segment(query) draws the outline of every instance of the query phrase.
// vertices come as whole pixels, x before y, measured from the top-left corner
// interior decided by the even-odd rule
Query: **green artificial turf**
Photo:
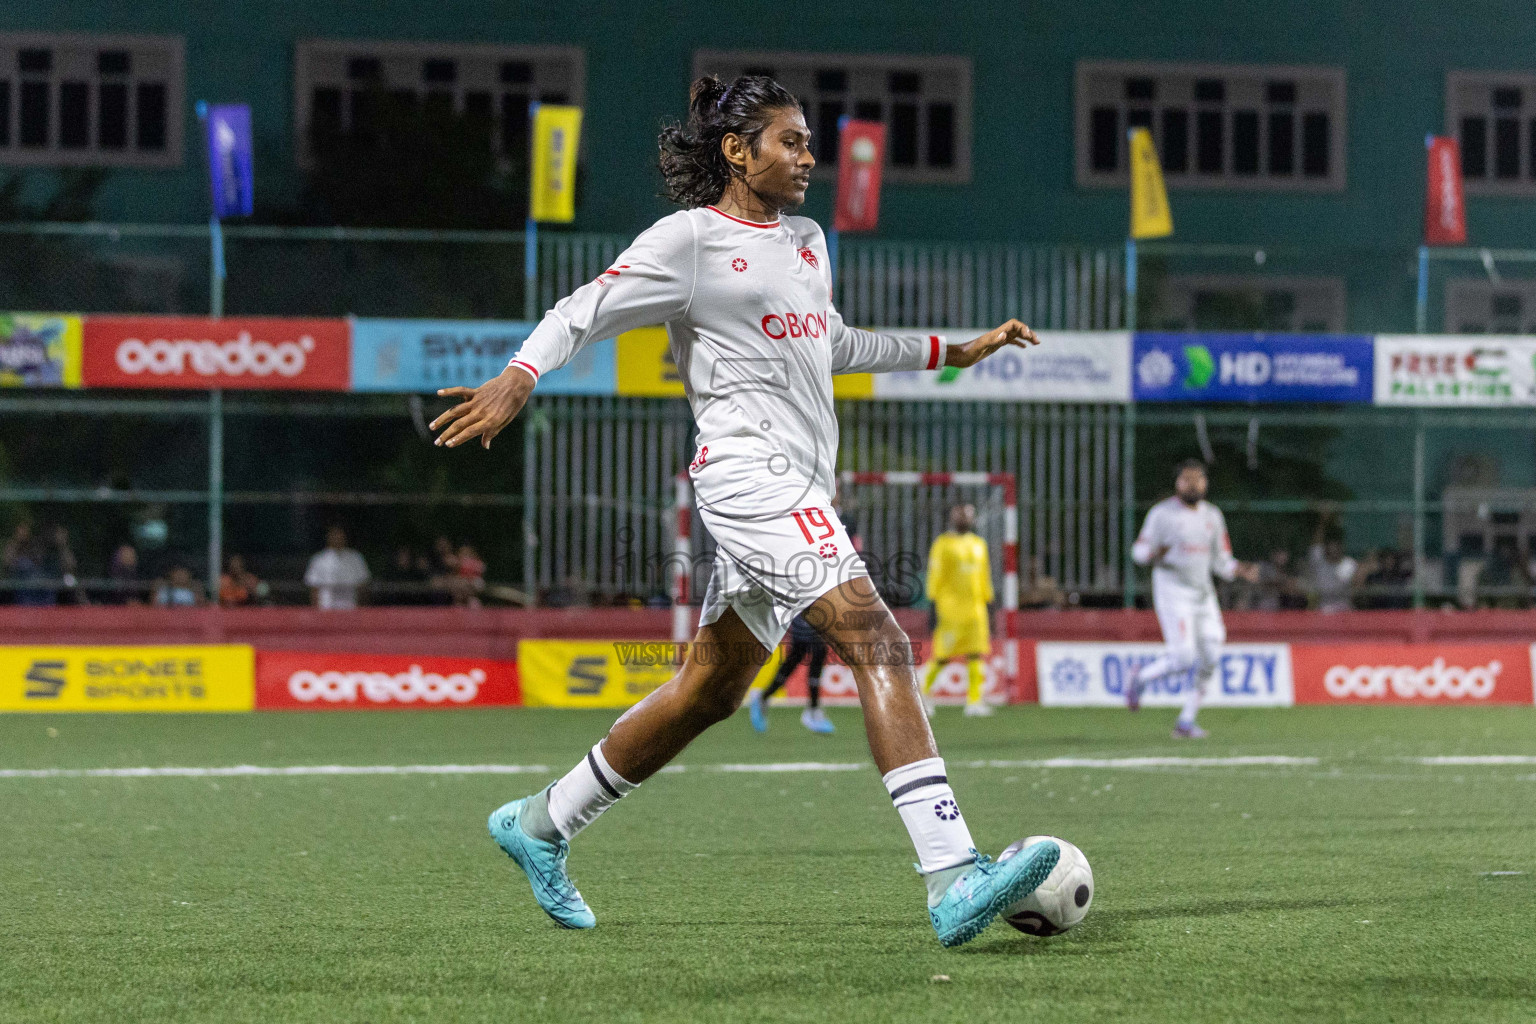
[[[1168,740],[1168,714],[1026,708],[975,721],[942,710],[935,728],[976,841],[990,853],[1029,833],[1056,833],[1081,845],[1095,868],[1098,893],[1085,924],[1060,939],[1032,940],[1000,924],[964,949],[943,951],[932,936],[908,841],[874,770],[739,774],[705,769],[727,762],[869,761],[856,711],[834,709],[835,737],[810,736],[787,709],[758,737],[740,714],[699,741],[679,759],[690,770],[656,777],[576,840],[570,867],[600,921],[592,933],[560,932],[535,908],[523,879],[485,834],[487,812],[564,771],[605,729],[611,714],[552,710],[381,712],[199,716],[14,716],[0,718],[0,769],[313,764],[545,764],[547,774],[208,778],[0,778],[0,1021],[59,1021],[838,1021],[1530,1021],[1536,1012],[1536,765],[1424,766],[1411,758],[1455,754],[1536,755],[1536,708],[1318,708],[1207,713],[1213,739],[1198,745]],[[996,767],[968,761],[1162,755],[1316,756],[1318,765],[1163,769]]]

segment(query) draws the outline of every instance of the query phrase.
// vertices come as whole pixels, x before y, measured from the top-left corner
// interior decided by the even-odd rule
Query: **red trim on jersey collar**
[[[777,220],[765,223],[754,222],[742,219],[723,212],[713,205],[706,206],[706,208],[736,223],[755,228],[770,228],[778,226],[781,221]]]
[[[940,336],[936,335],[930,335],[929,339],[931,347],[927,368],[929,370],[934,370],[939,368],[941,363],[941,343]]]

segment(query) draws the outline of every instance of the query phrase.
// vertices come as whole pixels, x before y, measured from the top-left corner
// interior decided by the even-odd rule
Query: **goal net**
[[[1018,677],[1018,647],[1011,630],[1018,605],[1018,526],[1016,481],[1012,474],[977,472],[846,472],[841,475],[839,495],[842,517],[855,537],[877,587],[916,645],[919,664],[925,664],[931,651],[931,617],[925,597],[928,552],[934,540],[948,528],[949,511],[955,504],[970,503],[976,508],[975,531],[987,542],[999,615],[993,617],[992,654],[984,666],[987,678],[986,700],[1004,704]],[[693,512],[691,486],[682,474],[676,484],[674,550],[668,567],[673,608],[673,639],[681,644],[691,639],[714,545]],[[824,704],[857,704],[857,690],[851,670],[831,657],[821,679]],[[941,704],[963,702],[968,687],[964,661],[951,663],[942,670],[932,693]],[[806,694],[804,666],[794,672],[778,699],[788,703],[803,703]],[[787,647],[788,638],[765,667],[760,682],[770,679]]]

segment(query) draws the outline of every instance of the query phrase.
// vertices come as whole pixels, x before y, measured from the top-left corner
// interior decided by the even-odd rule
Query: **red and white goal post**
[[[1014,474],[970,471],[928,473],[907,471],[867,472],[841,472],[841,500],[845,513],[855,518],[864,541],[863,548],[868,558],[889,558],[898,551],[914,552],[924,560],[933,537],[947,527],[948,508],[962,496],[964,489],[980,488],[993,497],[978,510],[978,532],[995,543],[989,545],[1000,552],[1002,631],[994,635],[987,693],[990,700],[1006,700],[1016,687],[1020,670],[1019,643],[1014,633],[1019,605],[1019,527],[1017,482]],[[669,568],[673,640],[682,644],[691,640],[695,626],[693,563],[696,545],[692,486],[686,474],[678,474],[675,483],[675,527],[673,552]],[[947,668],[935,690],[939,700],[960,700],[965,690],[965,669],[959,664]],[[823,695],[832,704],[856,699],[856,693],[843,693],[842,681],[824,677]],[[899,507],[874,508],[873,494],[907,494]],[[927,653],[926,636],[920,646]]]

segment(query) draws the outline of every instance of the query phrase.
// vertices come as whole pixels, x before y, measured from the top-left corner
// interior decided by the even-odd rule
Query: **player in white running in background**
[[[1128,708],[1138,710],[1142,692],[1149,683],[1174,675],[1193,671],[1193,686],[1187,694],[1173,734],[1177,738],[1204,738],[1207,734],[1195,723],[1202,694],[1218,667],[1221,647],[1227,638],[1212,574],[1228,581],[1241,577],[1252,582],[1258,578],[1257,567],[1234,559],[1224,518],[1219,508],[1206,501],[1208,479],[1204,463],[1190,459],[1178,467],[1174,494],[1151,508],[1132,549],[1136,564],[1152,567],[1152,599],[1166,646],[1164,654],[1133,672],[1127,691]]]
[[[693,83],[687,123],[666,128],[659,139],[666,194],[685,208],[646,230],[599,278],[574,292],[548,313],[501,375],[479,387],[439,391],[461,401],[434,421],[439,444],[454,448],[478,438],[485,447],[525,406],[540,375],[565,365],[585,344],[662,322],[697,425],[698,449],[689,468],[699,515],[719,546],[695,639],[678,674],[618,719],[606,736],[548,789],[500,807],[489,817],[491,835],[525,872],[542,909],[565,927],[592,928],[596,919],[565,871],[568,842],[603,812],[669,763],[700,733],[732,714],[791,620],[804,611],[855,676],[873,759],[917,851],[932,924],[942,944],[952,947],[975,937],[1006,905],[1034,890],[1055,865],[1060,847],[1044,841],[1003,863],[978,856],[923,712],[909,641],[878,594],[833,505],[838,429],[832,394],[833,374],[971,366],[1003,347],[1036,344],[1032,330],[1014,319],[970,342],[952,343],[933,333],[878,334],[846,327],[834,306],[826,240],[815,221],[785,215],[802,204],[814,161],[803,113],[795,96],[766,76],[742,76],[729,86],[709,77]]]

